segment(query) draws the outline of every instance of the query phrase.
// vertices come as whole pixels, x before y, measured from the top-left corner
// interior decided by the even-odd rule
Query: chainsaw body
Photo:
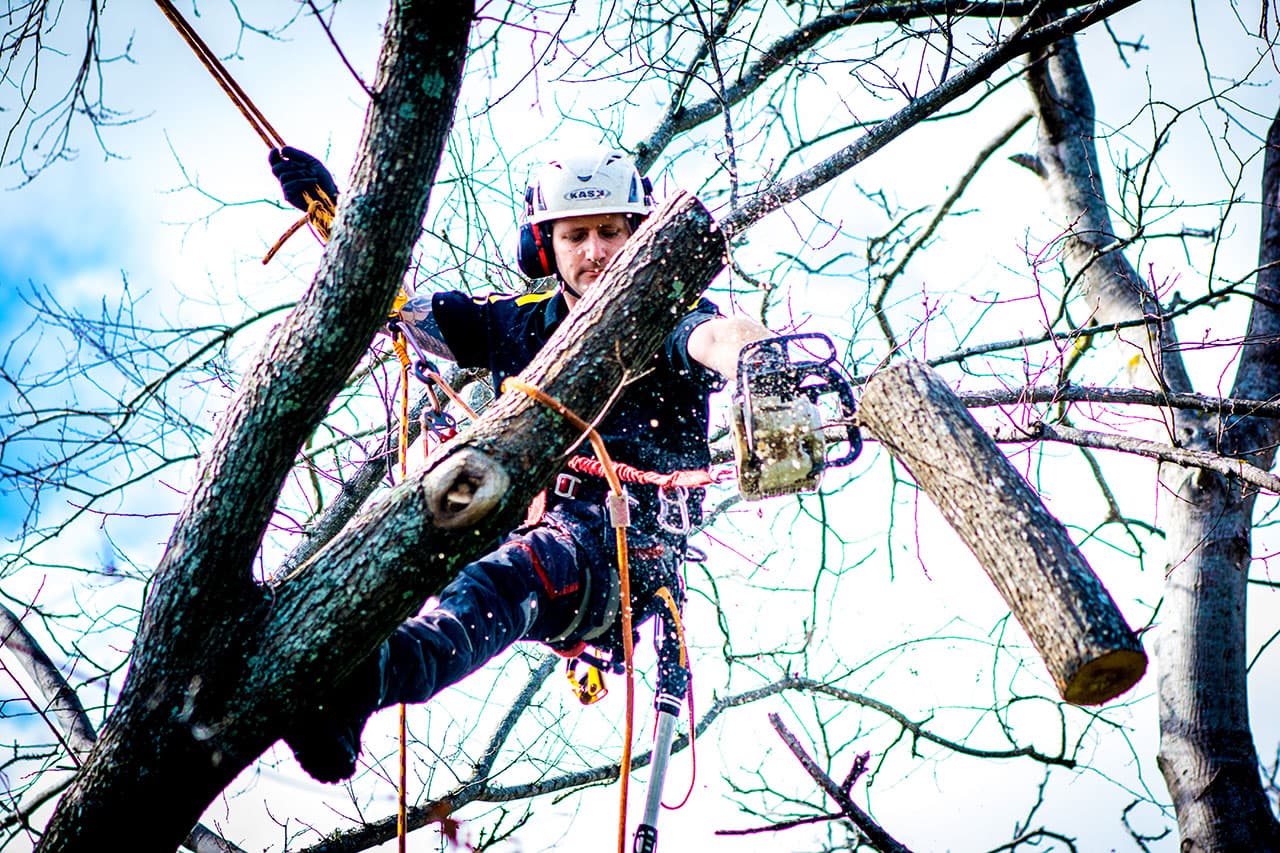
[[[826,468],[850,464],[861,451],[861,436],[853,420],[856,407],[850,382],[838,368],[835,349],[830,339],[821,333],[778,336],[749,344],[740,352],[731,423],[740,494],[747,500],[816,491]],[[824,414],[831,416],[824,425]]]

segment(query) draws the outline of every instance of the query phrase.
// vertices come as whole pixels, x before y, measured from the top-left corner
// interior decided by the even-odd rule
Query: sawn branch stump
[[[1147,657],[1110,595],[1070,539],[1064,526],[1046,510],[1038,497],[940,377],[924,364],[908,361],[881,371],[868,382],[859,406],[860,421],[903,464],[974,553],[1034,645],[1064,699],[1075,704],[1102,704],[1132,687],[1146,671]]]

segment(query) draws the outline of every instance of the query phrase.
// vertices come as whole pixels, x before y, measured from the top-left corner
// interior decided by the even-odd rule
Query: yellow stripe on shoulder
[[[516,297],[515,301],[517,305],[525,305],[545,301],[555,296],[558,291],[553,291],[538,292],[526,294]]]

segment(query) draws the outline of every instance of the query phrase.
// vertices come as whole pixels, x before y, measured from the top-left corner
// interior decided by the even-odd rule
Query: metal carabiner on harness
[[[660,486],[657,491],[658,505],[655,523],[665,532],[680,536],[687,536],[691,528],[688,502],[689,490],[684,486]]]

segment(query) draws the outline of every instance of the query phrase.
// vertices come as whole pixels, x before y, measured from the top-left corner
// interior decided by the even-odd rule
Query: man
[[[474,671],[518,639],[537,640],[570,657],[594,652],[606,663],[620,660],[623,643],[614,538],[603,502],[608,489],[603,479],[566,469],[547,493],[544,507],[491,552],[466,566],[440,594],[438,603],[403,624],[321,707],[303,712],[286,738],[302,768],[319,781],[336,782],[353,775],[364,723],[374,710],[401,702],[422,702]],[[619,151],[595,150],[551,160],[526,190],[517,257],[521,270],[532,278],[556,277],[559,286],[547,293],[474,297],[456,290],[415,297],[400,309],[400,318],[419,347],[464,366],[489,368],[496,393],[506,377],[520,373],[595,283],[653,206],[649,183]],[[676,325],[654,357],[648,371],[621,394],[597,428],[613,459],[658,475],[707,467],[708,396],[734,376],[741,347],[771,334],[749,318],[724,317],[704,299]],[[665,588],[679,606],[685,601],[680,576],[689,518],[699,518],[701,492],[663,492],[651,485],[633,485],[629,544],[634,625],[656,615],[664,623],[659,635],[659,690],[683,700],[688,673],[680,666],[675,628],[659,591]],[[272,150],[270,162],[289,203],[306,210],[304,191],[317,185],[336,199],[337,187],[321,162],[294,148]]]

